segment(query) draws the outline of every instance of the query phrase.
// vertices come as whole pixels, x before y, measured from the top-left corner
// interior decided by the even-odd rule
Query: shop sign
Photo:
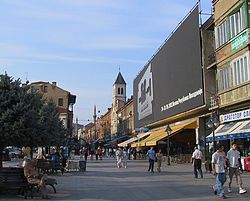
[[[248,40],[248,35],[246,30],[244,33],[243,33],[233,40],[232,39],[231,46],[232,52],[234,52],[241,47],[247,44]]]
[[[135,132],[140,133],[148,132],[149,130],[149,128],[141,127],[143,128],[135,128]]]
[[[250,118],[250,109],[245,110],[236,112],[223,115],[220,115],[220,122],[223,123],[228,122],[237,121]]]

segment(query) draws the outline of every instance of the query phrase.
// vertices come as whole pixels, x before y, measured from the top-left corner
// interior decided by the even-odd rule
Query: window
[[[226,19],[225,21],[220,24],[220,25],[215,28],[215,33],[216,31],[215,35],[216,39],[216,48],[217,48],[224,44],[228,41],[228,20]]]
[[[47,93],[48,91],[48,86],[45,85],[44,88],[44,92]]]
[[[246,24],[245,13],[244,14],[245,7],[241,7],[238,11],[229,17],[230,33],[230,37],[232,38],[234,37],[246,28]]]
[[[123,88],[121,88],[121,93],[123,96]]]
[[[41,89],[37,86],[31,86],[31,93],[35,93],[39,91]]]
[[[121,94],[120,89],[120,87],[118,87],[118,95],[120,95]]]
[[[231,83],[230,78],[231,77],[230,72],[231,72],[230,70],[230,66],[228,63],[224,68],[220,69],[218,73],[219,74],[218,83],[219,87],[218,85],[219,91],[221,91],[231,87]]]
[[[249,66],[248,62],[249,58],[249,52],[248,52],[243,55],[237,58],[232,61],[234,68],[233,76],[235,77],[233,85],[236,86],[243,83],[247,81],[249,81]]]
[[[217,74],[218,76],[218,90],[220,91],[228,89],[234,86],[240,85],[241,84],[245,82],[250,80],[249,78],[249,74],[250,70],[248,62],[249,58],[249,52],[248,52],[233,60],[220,69],[219,69]]]
[[[233,14],[227,17],[222,23],[215,27],[215,32],[216,48],[218,48],[224,44],[230,39],[231,39],[236,36],[245,29],[247,24],[246,21],[246,8],[245,4]]]
[[[63,98],[58,98],[58,106],[63,106]]]

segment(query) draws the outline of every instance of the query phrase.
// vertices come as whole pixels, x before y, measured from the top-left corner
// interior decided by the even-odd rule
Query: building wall
[[[245,1],[243,0],[238,1],[232,0],[214,0],[213,3],[214,9],[215,25],[216,25],[222,20],[224,20],[222,19],[226,17],[225,16],[229,14],[230,10],[234,9],[241,3]]]
[[[106,114],[102,115],[99,119],[97,119],[96,123],[97,125],[96,124],[97,130],[97,135],[99,139],[110,139],[111,137],[111,110],[109,110]]]
[[[246,80],[245,70],[245,65],[248,69],[246,71],[249,71],[249,40],[248,15],[249,17],[248,10],[246,5],[246,1],[240,0],[236,1],[230,0],[219,0],[213,1],[214,9],[215,27],[216,41],[217,45],[220,38],[218,32],[218,27],[227,20],[228,25],[227,34],[227,41],[222,45],[216,49],[217,71],[217,80],[218,92],[220,103],[220,108],[224,108],[233,105],[235,105],[250,99],[250,79]],[[236,13],[239,9],[241,7],[241,16],[242,30],[236,35],[232,37],[231,20],[232,15]],[[244,57],[240,58],[246,53],[248,62],[246,66],[245,64]],[[236,59],[239,58],[239,65],[238,65]],[[238,70],[237,67],[233,67],[236,65],[240,66]],[[250,72],[248,72],[248,76],[250,76]],[[244,71],[243,75],[240,74]],[[240,77],[238,80],[238,75]],[[240,62],[244,62],[241,64]]]
[[[127,103],[121,108],[117,111],[118,121],[118,133],[124,135],[132,135],[133,131],[135,130],[134,125],[134,108],[134,104],[133,99],[129,99]]]
[[[117,101],[115,100],[120,100],[124,102],[126,101],[126,85],[124,84],[114,84],[113,87],[113,102]],[[120,93],[118,93],[118,88],[120,89]],[[122,88],[122,92],[121,94],[121,90]]]
[[[56,86],[56,85],[44,82],[39,82],[35,83],[32,83],[30,86],[32,91],[37,89],[40,94],[42,94],[43,98],[44,99],[48,101],[51,100],[56,104],[56,106],[67,110],[68,108],[69,103],[68,102],[68,98],[69,92],[66,91]],[[60,105],[59,107],[59,98],[62,98],[63,100],[63,105]],[[46,89],[47,87],[47,91]]]
[[[73,115],[73,111],[70,111],[69,104],[70,106],[69,99],[71,95],[70,92],[60,88],[61,87],[56,86],[56,84],[54,81],[52,84],[48,82],[35,82],[30,84],[30,88],[29,91],[32,92],[36,92],[41,94],[43,99],[47,101],[48,101],[52,100],[57,107],[59,112],[59,117],[63,122],[63,124],[68,131],[68,136],[72,134]]]
[[[212,15],[208,20],[201,28],[201,34],[202,52],[203,66],[204,66],[203,70],[204,80],[203,78],[205,93],[205,103],[208,107],[212,107],[215,106],[212,102],[217,94],[216,85],[216,62],[215,47],[214,26],[214,19]]]

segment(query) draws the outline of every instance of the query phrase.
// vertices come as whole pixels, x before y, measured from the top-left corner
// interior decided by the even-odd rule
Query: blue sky
[[[92,119],[93,113],[93,107],[94,103],[103,115],[112,104],[112,86],[120,69],[127,83],[127,98],[132,95],[133,80],[139,72],[177,25],[195,4],[197,0],[159,0],[155,1],[149,0],[44,0],[40,1],[34,0],[1,0],[0,13],[0,73],[6,72],[15,78],[20,78],[25,82],[27,78],[30,82],[41,81],[51,82],[56,81],[59,86],[69,91],[77,96],[77,102],[74,107],[74,115],[79,118],[81,124],[86,124],[86,119]],[[211,13],[211,0],[201,0],[201,8],[204,13]]]

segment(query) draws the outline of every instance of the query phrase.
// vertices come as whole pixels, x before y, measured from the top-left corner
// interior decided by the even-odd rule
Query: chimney
[[[52,85],[56,86],[58,84],[56,82],[52,82]]]

